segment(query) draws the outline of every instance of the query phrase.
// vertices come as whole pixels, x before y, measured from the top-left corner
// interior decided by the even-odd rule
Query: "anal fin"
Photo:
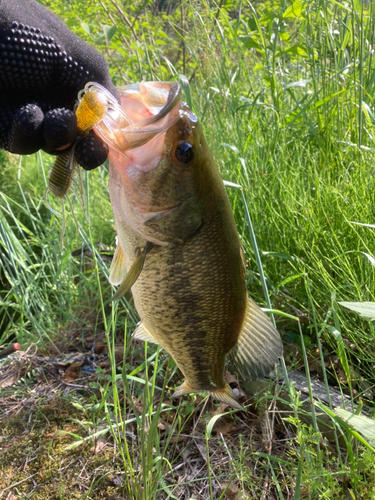
[[[191,388],[187,385],[186,381],[184,381],[176,390],[173,394],[172,393],[171,399],[183,396],[184,395],[196,392],[196,391]]]
[[[214,391],[210,391],[209,394],[217,399],[217,400],[226,404],[234,409],[244,410],[244,409],[237,400],[233,393],[232,389],[227,385],[223,389],[219,389]],[[191,393],[200,392],[199,390],[193,389],[184,381],[171,396],[171,399],[183,396]],[[202,390],[203,393],[207,391]]]
[[[240,335],[236,344],[229,354],[236,367],[243,378],[249,380],[256,380],[268,376],[283,355],[283,348],[280,336],[278,332],[270,320],[252,299],[248,298],[248,302],[245,317]]]
[[[126,275],[123,281],[113,296],[111,300],[116,301],[120,299],[134,284],[140,275],[143,268],[146,257],[148,253],[153,247],[153,243],[148,242],[141,253],[135,260]]]
[[[152,336],[143,324],[141,322],[139,323],[138,323],[137,327],[132,336],[136,339],[149,342],[150,343],[158,344],[158,343]]]
[[[126,267],[124,255],[121,248],[119,244],[117,245],[113,259],[111,263],[109,274],[109,282],[113,285],[119,285],[124,279],[126,275]]]
[[[226,404],[234,409],[236,409],[245,410],[242,406],[237,400],[231,388],[227,385],[222,389],[217,390],[209,393],[211,394],[210,395],[214,397],[219,401]]]

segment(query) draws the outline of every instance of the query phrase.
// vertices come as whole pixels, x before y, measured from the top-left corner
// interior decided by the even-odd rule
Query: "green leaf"
[[[336,97],[345,92],[346,92],[346,89],[343,89],[328,96],[314,103],[311,107],[313,108],[317,108],[328,102],[332,99]]]
[[[211,436],[213,428],[217,420],[223,416],[228,414],[228,412],[226,413],[221,413],[212,417],[207,425],[206,430],[206,437],[208,440]]]
[[[297,317],[284,312],[276,309],[265,308],[261,307],[260,309],[264,312],[266,313],[270,313],[279,315],[293,320],[298,322],[299,320],[299,318]]]
[[[277,288],[280,288],[284,286],[288,283],[292,281],[296,280],[305,276],[305,273],[301,273],[299,274],[290,276],[286,278],[281,282],[277,285]]]
[[[230,149],[234,152],[238,154],[239,154],[239,151],[237,147],[233,145],[225,143],[219,142],[221,143],[215,143],[215,145],[220,146],[222,146]]]
[[[375,318],[375,302],[368,302],[364,301],[366,302],[338,302],[340,305],[360,314],[361,317],[367,318],[374,322]]]
[[[366,441],[358,431],[344,419],[337,415],[331,410],[321,403],[319,402],[315,402],[315,405],[321,409],[325,413],[330,416],[334,423],[348,434],[352,436],[373,452],[375,452],[374,446],[367,441]],[[336,408],[335,410],[338,414],[338,410],[341,412],[346,410]],[[375,422],[372,421],[373,425]],[[345,413],[350,413],[349,411]]]
[[[302,9],[303,11],[302,4],[303,4],[302,0],[297,0],[291,4],[284,12],[282,17],[285,18],[289,18],[302,17]]]
[[[233,183],[229,181],[223,180],[224,185],[228,187],[236,188],[237,189],[241,189],[241,190],[243,189],[241,185]]]
[[[91,26],[89,24],[85,23],[81,23],[81,26],[84,31],[89,35],[91,36]]]
[[[252,456],[257,456],[279,463],[283,465],[290,466],[288,467],[294,466],[294,464],[278,457],[273,456],[266,453],[260,452],[253,452]]]
[[[284,89],[286,89],[298,87],[306,87],[311,81],[311,79],[300,79],[297,81],[295,81],[288,84],[284,86]]]
[[[369,254],[365,252],[358,252],[360,253],[366,257],[367,257],[367,258],[372,265],[373,266],[375,267],[375,261],[374,257]]]
[[[271,21],[272,21],[277,17],[274,11],[271,10],[259,19],[259,24],[262,25],[266,25]]]
[[[72,402],[71,404],[76,408],[82,411],[84,411],[85,410],[83,406],[80,404],[76,402]]]
[[[362,109],[367,120],[370,124],[375,124],[375,118],[368,104],[364,102],[362,102]]]
[[[302,474],[303,462],[302,457],[301,455],[298,461],[298,467],[296,479],[295,493],[294,494],[293,500],[298,500],[300,499],[301,487],[301,482]]]
[[[375,228],[375,224],[370,224],[362,223],[351,221],[350,222],[350,223],[362,226],[371,228]]]
[[[316,109],[320,107],[331,100],[347,91],[349,89],[344,89],[327,96],[320,100],[315,102],[314,100],[310,101],[303,109],[298,109],[292,112],[286,117],[285,122],[286,125],[290,125],[299,119],[302,114],[307,112],[307,111],[312,109]]]
[[[248,26],[250,31],[256,31],[257,29],[257,23],[253,16],[251,16],[250,18],[249,16],[247,23],[248,21]]]
[[[357,415],[350,412],[344,409],[340,408],[335,409],[336,414],[344,420],[353,428],[358,432],[373,446],[375,446],[375,420],[372,419],[363,415]]]
[[[330,325],[326,325],[326,327],[334,336],[337,342],[338,351],[338,355],[339,357],[344,370],[349,387],[351,386],[350,370],[348,361],[345,349],[345,345],[342,336],[341,332],[336,328],[335,327]]]
[[[239,37],[243,44],[245,48],[255,48],[259,50],[262,50],[262,48],[260,44],[252,37],[251,36],[247,36],[241,35],[243,36],[239,36]]]
[[[285,50],[281,51],[277,53],[277,57],[278,57],[284,54],[290,54],[303,56],[307,56],[307,50],[305,46],[300,44],[296,44],[290,47]]]
[[[193,109],[191,91],[189,81],[185,75],[183,74],[179,74],[178,77],[180,83],[185,95],[185,99],[187,104],[190,109]]]
[[[364,255],[366,257],[373,267],[375,267],[375,258],[371,255],[365,252],[361,251],[357,251],[353,250],[353,251],[344,252],[347,254],[354,253],[358,253]]]
[[[102,27],[103,29],[104,34],[108,42],[112,39],[116,32],[117,28],[114,26],[103,25]]]
[[[358,15],[362,15],[361,14],[363,8],[360,0],[354,0],[353,3],[354,8]]]

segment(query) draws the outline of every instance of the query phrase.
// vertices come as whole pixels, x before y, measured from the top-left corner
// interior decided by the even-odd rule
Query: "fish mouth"
[[[95,92],[100,93],[100,98],[106,100],[107,111],[104,116],[94,127],[95,132],[112,148],[121,153],[137,148],[145,144],[158,134],[165,131],[175,123],[178,119],[181,100],[181,86],[176,82],[142,82],[118,88],[120,94],[121,106],[105,88],[98,84],[91,82],[86,85],[84,92]]]

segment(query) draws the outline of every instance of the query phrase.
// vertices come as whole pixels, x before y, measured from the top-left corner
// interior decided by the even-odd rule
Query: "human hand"
[[[58,154],[75,140],[77,135],[76,117],[73,111],[79,90],[83,89],[87,81],[95,81],[104,86],[118,99],[118,94],[110,79],[107,63],[102,55],[75,35],[52,13],[34,0],[0,0],[0,147],[14,153],[23,154],[30,154],[42,149],[51,154]],[[92,132],[76,145],[75,156],[78,163],[90,171],[104,162],[108,153],[108,146]]]

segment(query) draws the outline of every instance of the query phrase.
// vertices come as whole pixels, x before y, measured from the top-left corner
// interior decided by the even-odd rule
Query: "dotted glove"
[[[23,154],[30,154],[42,149],[51,154],[58,154],[62,148],[75,140],[77,135],[76,118],[73,110],[79,90],[83,89],[87,81],[95,81],[104,86],[118,99],[118,95],[110,79],[107,63],[102,55],[71,32],[57,17],[34,0],[0,0],[0,147],[14,153]],[[87,137],[79,142],[75,152],[78,163],[88,170],[97,167],[105,161],[108,153],[108,146],[92,132]]]

